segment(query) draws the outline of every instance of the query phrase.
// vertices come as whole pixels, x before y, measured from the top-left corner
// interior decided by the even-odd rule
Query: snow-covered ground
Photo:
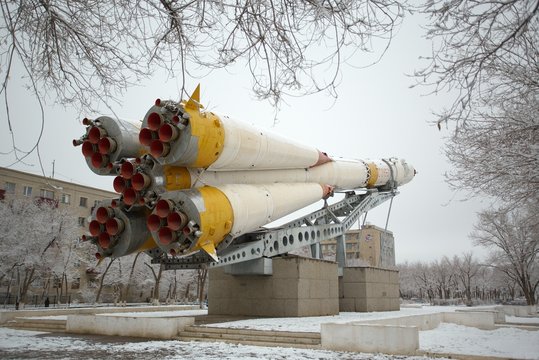
[[[411,357],[335,352],[331,351],[257,347],[214,343],[205,343],[170,341],[146,341],[111,337],[81,336],[73,336],[33,332],[0,328],[0,359],[25,358],[64,358],[97,359],[102,357],[143,359],[150,358],[179,359],[346,359],[427,359],[423,357]],[[452,324],[443,323],[434,330],[419,332],[420,350],[428,352],[448,354],[461,354],[506,357],[524,359],[539,359],[539,331],[532,331],[509,327],[489,331]],[[336,316],[296,318],[265,318],[235,321],[210,325],[214,326],[266,330],[319,332],[321,323],[387,318],[444,311],[453,311],[459,307],[426,306],[422,308],[404,308],[399,311],[364,313],[342,313]],[[120,316],[189,316],[206,314],[206,310],[188,310],[184,311],[134,313],[116,314]],[[520,317],[508,316],[507,321],[517,323],[539,324],[539,317]],[[52,318],[62,318],[60,315]]]
[[[506,357],[520,359],[539,359],[539,331],[530,331],[513,328],[502,328],[494,330],[480,330],[476,328],[447,323],[442,323],[435,329],[428,331],[420,331],[419,336],[420,350],[439,353],[445,353],[475,355]]]
[[[343,323],[362,320],[370,320],[386,318],[392,318],[406,316],[440,312],[445,311],[455,311],[456,307],[442,306],[428,306],[421,308],[403,308],[399,311],[373,312],[362,313],[342,312],[338,315],[332,316],[308,317],[303,317],[299,320],[297,317],[287,318],[266,318],[252,319],[228,322],[216,324],[206,324],[209,326],[232,328],[239,328],[265,330],[303,332],[320,332],[320,323]]]
[[[377,354],[364,354],[317,350],[310,350],[287,348],[263,347],[215,343],[168,341],[138,341],[131,339],[107,339],[103,337],[83,337],[61,336],[44,333],[0,328],[0,359],[20,359],[24,358],[41,359],[133,359],[161,359],[212,360],[234,359],[257,360],[265,359],[286,360],[378,360],[428,360],[428,357],[408,357]]]

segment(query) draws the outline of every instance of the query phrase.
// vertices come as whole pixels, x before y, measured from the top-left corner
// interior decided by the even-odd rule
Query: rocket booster
[[[138,140],[139,127],[131,122],[112,118],[107,116],[101,116],[94,120],[84,119],[83,124],[87,126],[85,134],[79,139],[73,139],[73,146],[81,146],[83,155],[90,169],[98,175],[114,175],[116,171],[114,163],[123,158],[133,158],[143,154],[143,149]]]
[[[199,103],[199,87],[189,101],[178,104],[171,101],[159,101],[149,110],[144,118],[139,136],[139,140],[157,160],[161,164],[214,170],[277,169],[306,168],[330,161],[329,157],[315,148],[297,143],[273,133],[261,130],[243,122],[226,117],[222,117],[211,112],[202,112]]]
[[[201,109],[198,86],[189,100],[180,102],[156,100],[145,116],[140,127],[108,117],[99,117],[95,121],[85,120],[86,132],[74,145],[82,145],[83,154],[90,168],[99,175],[116,175],[113,182],[114,190],[121,195],[119,199],[102,203],[91,216],[89,239],[97,245],[97,258],[109,256],[117,257],[158,247],[168,256],[187,256],[202,250],[216,260],[220,251],[226,247],[231,240],[329,196],[334,189],[343,190],[368,189],[390,190],[410,182],[416,174],[415,169],[403,159],[355,160],[333,159],[314,147],[303,145],[239,121]]]
[[[216,247],[228,236],[236,237],[259,228],[263,224],[269,223],[294,211],[298,210],[319,200],[328,194],[331,188],[315,183],[284,183],[282,184],[232,184],[215,187],[207,186],[191,190],[167,192],[161,196],[148,220],[147,225],[158,245],[162,250],[172,255],[186,255],[202,249],[217,261]]]
[[[150,201],[163,192],[203,186],[217,186],[225,184],[301,183],[311,183],[327,184],[338,190],[344,190],[364,188],[384,188],[397,187],[408,183],[414,177],[414,169],[405,160],[392,158],[381,160],[355,160],[335,159],[318,166],[302,169],[284,169],[264,170],[212,171],[203,169],[161,165],[148,153],[136,161],[125,161],[120,167],[120,174],[114,181],[114,189],[122,195],[125,202],[130,205],[136,204],[140,199],[145,199],[144,203]]]

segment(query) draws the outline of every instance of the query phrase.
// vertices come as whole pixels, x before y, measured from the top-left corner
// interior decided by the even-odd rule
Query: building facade
[[[71,212],[77,216],[79,225],[81,229],[81,235],[87,231],[87,219],[91,214],[93,207],[100,201],[109,198],[115,198],[119,196],[116,193],[56,179],[32,174],[6,168],[0,167],[0,200],[7,200],[17,198],[28,198],[37,201],[45,201],[62,208],[67,207]]]
[[[391,268],[395,266],[395,259],[394,240],[393,233],[373,225],[365,225],[360,229],[350,229],[345,235],[345,249],[347,262],[352,264],[354,260],[361,260],[362,263],[367,263],[372,267]],[[322,252],[325,258],[330,258],[335,255],[336,247],[336,239],[331,239],[321,242]]]

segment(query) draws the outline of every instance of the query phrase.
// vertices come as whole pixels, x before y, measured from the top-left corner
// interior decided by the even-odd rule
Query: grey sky
[[[272,130],[298,141],[315,146],[331,155],[349,158],[377,158],[393,156],[407,159],[419,172],[412,182],[400,188],[400,193],[394,200],[389,226],[395,235],[397,261],[429,260],[461,253],[473,249],[468,237],[475,219],[475,212],[489,205],[486,200],[475,199],[463,202],[464,193],[455,195],[444,181],[443,174],[450,168],[442,153],[443,137],[450,135],[448,130],[439,130],[427,122],[434,119],[431,112],[449,101],[446,95],[422,96],[427,89],[409,89],[414,80],[406,76],[419,66],[418,57],[429,54],[430,44],[422,38],[417,17],[408,17],[381,63],[366,69],[359,69],[344,65],[337,99],[321,94],[298,98],[286,98],[277,115],[277,122]],[[40,147],[46,174],[51,175],[53,159],[56,178],[112,190],[112,177],[97,176],[88,169],[79,148],[74,148],[70,141],[81,136],[85,128],[80,123],[81,118],[107,114],[89,114],[83,109],[64,108],[60,106],[46,106],[46,127]],[[275,110],[267,103],[254,100],[250,90],[250,78],[244,74],[240,66],[228,72],[215,72],[202,79],[188,82],[188,87],[193,89],[200,81],[202,102],[207,109],[264,127],[273,127]],[[115,112],[123,119],[141,119],[156,98],[177,99],[179,86],[174,79],[158,76],[128,91],[121,97],[124,107],[114,107]],[[20,87],[20,82],[14,75],[9,93],[10,109],[17,142],[23,149],[28,149],[38,136],[40,116],[36,101]],[[11,151],[11,141],[6,122],[4,118],[0,123],[0,153]],[[367,221],[381,227],[385,226],[388,204],[369,213]],[[12,168],[33,173],[41,173],[36,155],[32,154],[26,161],[30,166],[19,163]],[[13,163],[13,155],[0,155],[0,167]]]

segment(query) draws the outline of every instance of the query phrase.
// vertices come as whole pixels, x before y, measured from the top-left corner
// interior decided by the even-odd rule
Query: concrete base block
[[[321,324],[321,331],[322,347],[326,349],[342,351],[395,354],[401,354],[405,355],[414,354],[419,348],[419,337],[417,328],[411,326],[352,324],[337,324],[330,323],[326,324]]]
[[[343,276],[339,280],[339,303],[340,311],[349,312],[393,311],[400,309],[399,288],[399,279],[397,270],[393,270],[370,267],[348,267],[343,269]]]
[[[213,315],[235,315],[287,317],[335,315],[339,313],[339,307],[337,277],[337,264],[333,262],[294,256],[272,258],[272,276],[256,275],[243,275],[231,274],[221,268],[211,269],[209,273],[208,314]]]
[[[465,312],[448,312],[444,313],[444,322],[453,323],[460,325],[479,328],[485,330],[491,330],[495,328],[494,323],[495,325],[496,313],[494,312],[480,311],[476,312],[469,311]]]
[[[341,324],[321,324],[321,333],[322,347],[326,349],[345,351],[376,352],[391,354],[400,354],[404,355],[413,354],[419,347],[419,331],[433,330],[442,322],[448,322],[488,330],[494,328],[495,312],[481,311],[476,312],[468,311],[462,312],[452,312],[425,314],[382,319],[358,321]]]
[[[503,310],[505,314],[511,316],[524,317],[533,315],[537,315],[537,307],[534,305],[530,306],[524,305],[503,305]]]
[[[4,311],[0,312],[0,325],[19,317],[57,316],[60,315],[93,315],[103,313],[141,312],[173,311],[186,310],[192,310],[199,309],[199,306],[179,305],[149,306],[142,306],[118,307],[107,307],[69,308],[65,309],[55,308],[32,310],[22,310]]]
[[[188,326],[194,325],[194,317],[146,317],[124,316],[92,315],[67,315],[66,333],[91,334],[118,336],[141,337],[153,339],[170,339],[175,337]]]

